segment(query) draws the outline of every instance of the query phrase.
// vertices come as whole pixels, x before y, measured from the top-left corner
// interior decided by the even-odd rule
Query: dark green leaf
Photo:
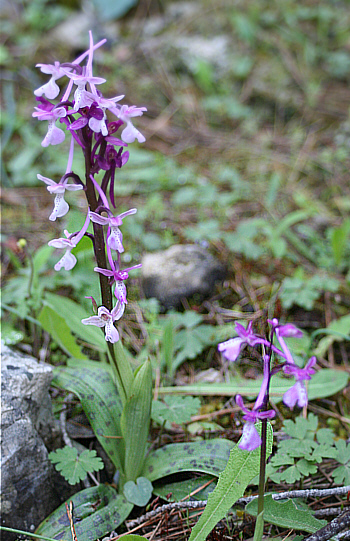
[[[129,515],[134,506],[126,500],[124,496],[118,495],[116,491],[111,487],[107,485],[99,485],[99,486],[86,489],[70,497],[67,503],[73,502],[75,530],[79,541],[93,541],[106,535],[117,528]],[[40,524],[36,531],[37,534],[46,536],[54,539],[67,541],[71,539],[71,531],[65,504],[62,504],[47,518]]]
[[[206,473],[217,476],[223,471],[228,461],[230,450],[235,444],[231,441],[223,439],[214,439],[199,442],[170,444],[150,453],[146,459],[142,473],[142,475],[153,481],[174,473],[182,471],[194,471]]]
[[[300,509],[298,503],[290,499],[286,501],[277,501],[273,500],[272,495],[265,495],[264,500],[264,518],[266,522],[285,528],[290,528],[313,533],[325,525],[327,521],[314,518],[311,510]],[[245,509],[250,514],[257,517],[258,501],[259,500],[255,499],[247,504]]]

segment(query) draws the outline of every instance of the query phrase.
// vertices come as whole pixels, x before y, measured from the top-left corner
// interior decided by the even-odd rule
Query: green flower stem
[[[260,453],[260,468],[259,477],[258,498],[258,515],[263,512],[264,506],[265,483],[266,467],[266,452],[267,430],[267,419],[262,419],[262,428],[261,437],[262,441]]]

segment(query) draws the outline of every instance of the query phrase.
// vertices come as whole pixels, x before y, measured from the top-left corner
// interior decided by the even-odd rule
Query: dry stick
[[[350,511],[346,511],[334,519],[328,524],[308,537],[304,538],[304,541],[326,541],[335,535],[342,531],[346,528],[350,526]]]
[[[329,496],[346,494],[350,490],[350,486],[340,487],[329,489],[319,489],[297,490],[273,494],[272,499],[277,500],[302,497],[303,498],[324,497]],[[207,506],[207,500],[201,501],[175,502],[161,506],[152,511],[149,512],[134,520],[128,521],[126,523],[128,528],[133,528],[139,525],[143,522],[151,519],[161,513],[174,509],[198,508]],[[254,496],[244,497],[237,500],[234,504],[246,504],[257,498],[257,495]]]

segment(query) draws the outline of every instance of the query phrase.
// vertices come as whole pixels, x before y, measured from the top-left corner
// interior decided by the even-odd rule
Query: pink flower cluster
[[[235,328],[237,336],[218,345],[218,349],[226,359],[232,362],[237,360],[242,349],[247,346],[263,345],[270,355],[264,355],[264,372],[262,386],[252,410],[248,409],[244,404],[241,395],[236,395],[236,402],[245,414],[243,418],[246,422],[244,426],[240,447],[250,452],[261,445],[261,439],[255,426],[258,419],[272,419],[276,413],[272,410],[266,410],[266,397],[272,373],[270,366],[272,352],[284,361],[279,368],[273,370],[273,374],[282,369],[286,375],[295,376],[296,383],[283,395],[283,402],[292,410],[296,404],[300,407],[306,407],[308,400],[305,381],[310,380],[315,371],[313,367],[316,363],[316,357],[311,357],[304,368],[298,367],[294,361],[291,353],[284,339],[286,337],[300,338],[303,333],[292,324],[280,325],[277,319],[268,320],[272,331],[272,335],[276,335],[280,348],[276,347],[272,342],[272,337],[270,341],[254,333],[251,321],[246,328],[237,322]]]
[[[67,133],[70,138],[70,147],[66,172],[58,182],[39,174],[37,178],[47,184],[47,190],[55,196],[53,209],[49,217],[52,222],[66,215],[70,207],[64,198],[66,191],[88,190],[88,183],[96,192],[97,206],[87,209],[86,218],[81,230],[70,234],[66,229],[64,233],[65,237],[51,240],[48,244],[55,248],[65,250],[64,254],[54,267],[57,272],[62,268],[68,271],[73,269],[77,261],[76,257],[71,253],[86,233],[95,241],[92,234],[87,232],[90,222],[106,228],[106,242],[105,247],[110,268],[95,267],[96,271],[108,277],[110,285],[115,284],[116,305],[110,310],[101,305],[96,315],[82,320],[83,324],[104,327],[106,340],[113,343],[119,339],[119,334],[113,323],[123,315],[127,303],[125,281],[128,277],[128,272],[142,265],[137,265],[121,270],[121,255],[124,251],[122,234],[120,228],[125,217],[137,213],[135,208],[114,216],[109,204],[115,208],[114,193],[114,181],[116,171],[125,165],[129,158],[129,151],[125,151],[125,147],[137,140],[140,144],[146,139],[133,124],[132,119],[142,115],[147,108],[118,104],[125,97],[121,95],[106,99],[96,87],[106,82],[103,78],[93,76],[93,52],[107,41],[105,39],[94,45],[91,31],[89,49],[71,63],[37,64],[42,73],[50,75],[49,81],[34,91],[37,102],[33,116],[39,120],[48,122],[47,132],[42,142],[43,147],[60,144],[65,140]],[[89,155],[89,172],[83,182],[73,170],[74,150],[77,146],[81,148],[86,160]],[[61,91],[56,81],[66,79],[66,85],[58,102],[53,103]],[[95,177],[100,171],[104,171],[104,178],[99,185]],[[119,139],[114,135],[120,127],[123,127]],[[110,204],[105,195],[109,191]],[[109,120],[107,113],[113,117]],[[86,58],[86,65],[82,64]]]

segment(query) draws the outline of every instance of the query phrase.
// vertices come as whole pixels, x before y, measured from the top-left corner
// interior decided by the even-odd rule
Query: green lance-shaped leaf
[[[83,490],[72,496],[67,502],[73,501],[73,519],[78,541],[94,541],[99,538],[101,538],[115,529],[127,518],[133,508],[133,504],[129,503],[124,496],[118,494],[111,486],[101,485]],[[55,539],[60,540],[68,540],[72,538],[69,520],[67,515],[65,503],[60,506],[40,524],[35,533]]]
[[[102,363],[90,361],[80,361],[79,366],[71,367],[67,367],[55,369],[53,383],[58,386],[74,393],[79,399],[97,438],[117,469],[123,472],[124,454],[124,443],[122,436],[120,425],[120,419],[122,411],[121,401],[111,375],[104,367]]]
[[[125,404],[127,399],[130,395],[134,379],[134,377],[130,362],[128,357],[129,355],[127,351],[123,347],[121,341],[118,341],[114,346],[114,359],[108,350],[108,354],[109,360],[112,367],[113,373],[116,383],[122,401],[123,407]]]
[[[328,521],[316,519],[311,512],[303,503],[290,499],[283,501],[277,501],[273,500],[272,495],[265,495],[264,500],[264,521],[285,528],[291,528],[312,533],[323,527]],[[245,509],[250,515],[257,516],[258,503],[257,499],[255,499],[247,504]]]
[[[44,304],[65,320],[66,324],[72,332],[80,338],[93,346],[100,351],[107,351],[107,344],[103,334],[99,328],[82,324],[81,320],[89,315],[83,307],[69,298],[47,292],[44,299]]]
[[[76,340],[67,324],[65,319],[58,314],[50,306],[44,306],[39,315],[38,320],[45,331],[48,332],[61,348],[70,356],[82,359],[88,358],[82,353],[81,348],[77,345]]]
[[[169,444],[149,454],[146,460],[142,471],[142,475],[152,481],[156,480],[171,474],[184,471],[193,471],[211,474],[218,477],[225,467],[230,455],[230,451],[235,444],[231,441],[217,438],[217,439],[198,441],[200,442]]]
[[[125,444],[125,464],[124,469],[126,481],[135,481],[141,472],[143,465],[150,423],[152,396],[152,370],[150,361],[148,359],[138,370],[135,374],[133,383],[129,397],[123,409],[121,420],[121,429]]]
[[[221,473],[215,490],[209,495],[206,507],[198,522],[193,529],[189,541],[204,541],[209,533],[215,526],[225,515],[230,508],[243,494],[250,481],[258,474],[260,465],[260,447],[250,452],[240,449],[237,444],[232,450],[225,470]],[[271,455],[272,447],[273,434],[271,425],[268,422],[266,456]],[[261,432],[261,424],[259,422],[258,431]]]

